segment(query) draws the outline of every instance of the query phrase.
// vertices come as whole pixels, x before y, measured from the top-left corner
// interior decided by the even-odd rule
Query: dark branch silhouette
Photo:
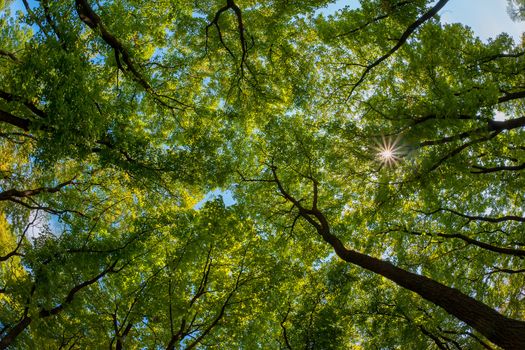
[[[13,53],[2,49],[0,49],[0,56],[5,57],[9,59],[14,62],[19,63],[20,63],[20,61],[18,57]]]
[[[359,79],[353,86],[347,98],[347,100],[349,99],[357,87],[363,82],[370,71],[377,66],[387,59],[403,46],[413,32],[415,31],[428,20],[435,16],[448,1],[449,0],[440,0],[433,7],[414,22],[408,27],[398,40],[395,46],[394,46],[385,54],[376,60],[372,63],[368,65],[361,75]]]
[[[368,26],[372,24],[374,24],[384,19],[389,17],[390,14],[383,14],[385,15],[380,15],[368,21],[353,29],[337,35],[333,38],[338,38],[354,34],[362,30]],[[403,7],[405,5],[412,3],[412,1],[401,1],[401,2],[391,5],[391,10],[392,10]]]
[[[490,167],[490,168],[478,166],[476,165],[472,166],[472,167],[477,170],[472,170],[471,173],[478,174],[484,174],[502,171],[517,171],[525,169],[525,163],[522,163],[522,164],[514,166],[504,166]]]
[[[66,306],[72,303],[75,297],[75,295],[85,288],[95,283],[105,276],[109,273],[116,272],[115,267],[119,260],[117,259],[100,273],[94,277],[77,285],[70,289],[63,303],[51,309],[39,309],[38,318],[46,318],[58,314],[64,310]],[[16,339],[33,321],[35,316],[30,316],[25,312],[23,317],[16,325],[9,329],[5,336],[0,339],[0,349],[7,349]]]
[[[486,250],[498,253],[520,257],[521,258],[525,257],[525,250],[510,248],[501,247],[479,241],[469,237],[462,234],[434,233],[429,232],[430,235],[445,238],[452,238],[459,239],[465,242]],[[396,231],[405,232],[413,235],[422,236],[426,233],[421,232],[398,228],[394,230]]]
[[[104,24],[99,16],[97,15],[89,4],[87,0],[75,0],[77,13],[80,19],[95,32],[99,34],[101,37],[114,51],[117,67],[125,74],[129,72],[134,80],[143,87],[145,91],[150,93],[155,99],[158,102],[162,105],[169,108],[176,108],[168,104],[159,97],[166,97],[157,93],[143,75],[139,71],[136,65],[133,61],[132,57],[129,51],[120,40],[111,33]],[[175,98],[169,97],[169,99],[184,107],[190,107]],[[121,63],[124,62],[125,66]]]
[[[328,220],[320,210],[315,208],[306,208],[290,193],[285,189],[277,174],[277,167],[272,164],[269,168],[272,174],[272,179],[281,195],[295,206],[302,217],[315,228],[317,232],[334,250],[337,255],[343,260],[378,274],[394,282],[400,286],[416,293],[425,299],[441,307],[449,313],[478,331],[494,343],[504,348],[511,349],[525,348],[525,322],[509,318],[484,304],[454,288],[449,287],[427,277],[404,270],[386,261],[346,248],[342,241],[332,233]]]
[[[0,192],[0,201],[10,200],[24,198],[34,196],[43,193],[55,193],[59,191],[66,186],[74,184],[75,177],[73,179],[63,182],[53,187],[42,187],[34,189],[26,190],[22,190],[12,189]]]
[[[512,221],[525,222],[525,217],[521,217],[516,215],[506,215],[501,217],[493,218],[495,217],[478,216],[465,214],[452,209],[446,208],[439,208],[430,212],[418,211],[421,213],[427,215],[431,215],[441,211],[448,212],[467,219],[470,221],[482,221],[494,223],[498,223],[508,221]]]
[[[212,21],[207,25],[205,29],[206,35],[206,45],[207,47],[209,28],[215,26],[217,30],[220,41],[222,45],[232,57],[232,58],[236,59],[236,57],[231,50],[224,41],[219,24],[219,21],[221,14],[231,9],[235,14],[237,20],[239,35],[239,39],[241,46],[241,51],[242,53],[240,63],[241,73],[246,60],[246,56],[248,51],[248,47],[247,42],[245,36],[245,30],[242,16],[242,12],[235,2],[232,0],[227,0],[226,5],[220,8],[216,13]]]

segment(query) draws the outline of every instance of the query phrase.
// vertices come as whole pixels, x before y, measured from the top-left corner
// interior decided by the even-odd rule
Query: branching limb
[[[521,117],[519,118],[511,119],[502,121],[490,120],[488,123],[489,130],[497,132],[499,132],[507,130],[512,130],[512,129],[525,127],[525,117]],[[525,98],[525,94],[524,92],[524,96]]]
[[[472,166],[472,167],[477,170],[472,170],[471,173],[476,174],[483,174],[496,172],[503,171],[517,171],[525,169],[525,163],[522,163],[522,164],[514,166],[502,166],[492,167],[490,168],[478,166],[476,165]]]
[[[301,215],[300,214],[296,214],[294,218],[291,225],[290,225],[285,228],[290,229],[290,235],[293,236],[295,227],[298,221],[301,217]]]
[[[525,51],[520,51],[522,52],[510,53],[504,53],[496,54],[480,58],[475,62],[478,64],[488,63],[488,62],[501,58],[518,58],[524,55],[525,55]]]
[[[179,329],[174,335],[173,332],[171,338],[166,348],[166,350],[174,350],[175,348],[176,343],[182,339],[186,334],[186,319],[183,318]]]
[[[79,211],[71,209],[58,209],[45,206],[39,204],[33,199],[29,197],[29,201],[33,202],[35,204],[30,204],[18,199],[14,198],[9,199],[9,201],[16,203],[25,207],[28,209],[33,210],[42,210],[50,213],[56,215],[61,215],[65,213],[74,213],[84,217],[86,217],[87,216],[83,213]]]
[[[503,273],[512,274],[525,273],[525,269],[520,269],[516,270],[505,268],[500,268],[494,267],[493,270],[489,271],[486,275],[490,275],[496,273]]]
[[[117,336],[116,337],[117,340],[116,345],[116,350],[120,350],[124,349],[124,344],[123,342],[124,340],[130,332],[133,326],[133,323],[129,322],[126,326],[122,333]]]
[[[229,5],[225,5],[217,11],[215,15],[213,20],[207,25],[205,29],[206,35],[206,49],[207,51],[207,47],[209,32],[209,28],[213,26],[215,26],[217,30],[219,38],[220,41],[222,45],[232,57],[233,58],[235,59],[235,55],[233,53],[225,43],[223,39],[219,24],[218,23],[221,14],[229,9]]]
[[[49,0],[41,0],[41,3],[43,8],[46,21],[48,23],[63,49],[65,50],[67,49],[67,45],[63,38],[63,37],[58,27],[55,22],[51,16],[51,14],[49,6]]]
[[[49,310],[45,309],[41,309],[37,316],[40,318],[46,318],[57,314],[63,311],[65,307],[73,302],[75,295],[85,288],[95,283],[109,273],[115,272],[115,267],[119,259],[117,259],[100,273],[91,279],[83,282],[73,287],[68,293],[63,303]],[[0,339],[0,349],[4,349],[8,348],[23,331],[32,323],[33,319],[26,311],[23,318],[13,327],[9,330],[5,336]]]
[[[18,102],[22,104],[33,113],[37,116],[43,119],[47,119],[47,114],[27,98],[10,93],[3,90],[0,90],[0,98],[1,98],[8,102]]]
[[[483,242],[476,240],[462,234],[433,233],[432,235],[444,238],[454,238],[462,240],[465,242],[486,250],[502,254],[516,256],[521,258],[525,257],[525,250],[515,249],[496,246]],[[423,236],[425,234],[422,232],[412,231],[404,229],[402,231],[410,234],[419,236]]]
[[[503,96],[498,99],[498,103],[501,103],[513,100],[525,98],[525,91],[516,91],[518,92],[507,93]]]
[[[156,101],[162,105],[169,108],[175,108],[160,98],[161,96],[154,90],[150,84],[137,68],[128,50],[121,41],[110,32],[104,24],[101,19],[94,11],[88,2],[88,0],[75,0],[77,13],[80,19],[96,33],[100,34],[101,38],[114,50],[115,57],[118,68],[124,73],[130,73],[132,78],[148,92],[154,96]],[[170,97],[170,100],[174,101],[179,105],[186,107],[190,107],[189,106],[174,98]],[[122,64],[121,60],[124,62],[125,66]]]
[[[302,217],[310,223],[321,237],[333,248],[335,253],[343,260],[380,275],[392,281],[400,286],[416,293],[425,299],[441,307],[449,313],[478,331],[496,344],[504,348],[519,348],[525,346],[525,322],[520,320],[512,319],[501,314],[487,305],[454,288],[449,287],[425,276],[414,273],[398,267],[389,262],[346,248],[343,242],[332,233],[327,219],[320,210],[308,210],[302,207],[298,201],[286,191],[277,176],[276,167],[272,165],[271,168],[276,185],[282,196],[296,205]]]
[[[18,242],[14,250],[7,254],[8,255],[2,256],[0,258],[0,262],[6,261],[7,260],[13,256],[22,256],[24,255],[18,252],[21,246],[30,227],[34,225],[38,218],[38,211],[34,216],[32,220],[26,225]]]
[[[4,123],[9,124],[23,130],[24,131],[29,131],[31,122],[29,119],[18,117],[8,112],[4,111],[0,109],[0,122]]]
[[[133,62],[128,50],[124,46],[116,37],[111,34],[102,22],[100,17],[96,14],[90,5],[87,0],[76,0],[76,10],[81,20],[93,30],[100,33],[101,36],[104,41],[113,48],[119,67],[125,74],[128,70],[137,82],[147,91],[151,89],[150,85],[138,71]],[[126,65],[126,70],[120,63],[120,56]]]
[[[285,326],[285,323],[291,310],[291,306],[289,306],[285,315],[283,319],[280,323],[281,329],[282,327],[282,332],[286,347],[288,350],[292,350],[287,334],[287,330]]]
[[[451,136],[442,138],[442,139],[433,140],[429,140],[421,142],[418,146],[418,148],[427,147],[425,146],[441,145],[450,142],[461,140],[468,138],[477,133],[484,131],[486,131],[486,127],[481,127],[483,128],[479,128],[461,133],[456,135]]]
[[[207,47],[209,29],[213,26],[217,27],[216,28],[218,33],[219,39],[222,45],[232,57],[232,58],[236,59],[234,54],[224,41],[220,28],[219,23],[220,16],[225,12],[231,9],[234,13],[236,17],[238,26],[239,35],[239,39],[241,46],[241,50],[242,54],[240,63],[241,73],[243,67],[245,63],[248,50],[247,42],[245,36],[245,31],[241,9],[238,6],[233,0],[227,0],[226,5],[220,8],[216,13],[212,21],[207,25],[205,29],[206,33],[206,49]]]
[[[241,276],[244,272],[244,268],[242,265],[237,275],[236,282],[232,290],[228,294],[218,313],[211,323],[203,330],[195,340],[186,347],[186,350],[190,350],[196,347],[213,329],[221,320],[224,316],[227,308],[230,304],[233,297],[241,285]]]
[[[500,131],[495,131],[490,134],[486,136],[471,140],[459,146],[451,151],[445,155],[432,165],[428,171],[429,173],[433,171],[443,164],[447,160],[457,155],[469,147],[475,144],[487,141],[499,135]]]
[[[422,333],[426,336],[430,338],[440,350],[450,350],[445,345],[439,338],[439,337],[435,335],[429,331],[424,327],[421,325],[420,324],[419,328]]]
[[[212,260],[211,255],[213,249],[213,245],[211,245],[208,251],[208,252],[201,280],[198,288],[195,294],[192,299],[191,299],[189,304],[191,308],[196,301],[203,295],[206,293],[207,283],[208,285],[208,280],[212,264]]]
[[[39,317],[43,318],[58,314],[68,305],[72,303],[77,293],[78,293],[83,289],[97,282],[109,273],[113,273],[121,271],[119,269],[115,269],[116,264],[118,263],[119,259],[117,259],[100,273],[94,277],[75,286],[69,291],[63,303],[49,310],[43,309],[39,312]]]
[[[34,189],[26,190],[20,190],[12,189],[0,192],[0,201],[10,200],[31,197],[43,193],[55,193],[59,191],[64,187],[73,184],[76,177],[75,177],[70,180],[61,183],[56,186],[52,187],[42,187]]]
[[[494,223],[498,223],[508,221],[512,221],[525,222],[525,217],[522,217],[514,215],[508,215],[500,217],[494,218],[495,217],[476,216],[465,214],[452,209],[444,208],[439,208],[430,212],[426,212],[418,211],[426,215],[431,215],[441,211],[448,212],[467,219],[469,220],[482,221]]]
[[[360,31],[368,26],[372,24],[374,24],[384,19],[389,17],[390,14],[385,14],[376,17],[368,21],[353,29],[338,35],[334,36],[334,38],[338,38],[354,34]],[[401,2],[394,4],[391,6],[391,10],[393,10],[404,6],[405,5],[412,3],[412,1],[401,1]]]
[[[21,62],[17,56],[13,53],[2,49],[0,49],[0,56],[5,57],[16,63],[20,63]]]
[[[35,22],[42,32],[47,37],[49,37],[49,33],[40,19],[33,11],[30,6],[27,0],[22,0],[26,11],[30,19]]]
[[[437,4],[424,14],[409,26],[401,36],[394,47],[393,47],[385,54],[372,63],[368,65],[361,75],[359,79],[353,86],[347,98],[347,100],[349,99],[357,87],[361,85],[364,80],[371,70],[380,64],[387,59],[403,46],[410,36],[416,30],[427,21],[436,15],[443,7],[449,0],[441,0],[436,3]]]

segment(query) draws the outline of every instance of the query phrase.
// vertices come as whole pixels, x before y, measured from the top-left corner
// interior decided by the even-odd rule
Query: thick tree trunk
[[[301,216],[313,226],[326,242],[332,246],[336,254],[343,260],[378,274],[411,291],[415,292],[425,299],[444,309],[450,314],[469,325],[495,344],[507,349],[525,350],[525,321],[515,320],[502,315],[493,309],[456,289],[449,287],[431,279],[402,269],[388,262],[346,248],[339,238],[331,233],[329,222],[317,207],[318,182],[313,181],[313,194],[312,209],[308,209],[286,191],[277,176],[276,167],[271,167],[276,185],[283,197],[294,204],[298,209]]]
[[[327,230],[320,230],[323,237],[334,249],[337,255],[343,260],[361,267],[385,277],[399,285],[418,294],[425,299],[441,307],[479,332],[495,344],[505,349],[512,349],[521,350],[525,349],[525,322],[505,317],[486,305],[453,288],[444,285],[429,278],[399,268],[388,262],[352,250],[346,249],[341,241]]]

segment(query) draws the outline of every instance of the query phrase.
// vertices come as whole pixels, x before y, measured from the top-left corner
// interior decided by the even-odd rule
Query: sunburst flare
[[[391,138],[382,137],[382,142],[377,142],[377,147],[375,147],[376,151],[376,155],[381,163],[387,166],[392,166],[396,164],[401,158],[403,154],[398,138],[393,139]]]

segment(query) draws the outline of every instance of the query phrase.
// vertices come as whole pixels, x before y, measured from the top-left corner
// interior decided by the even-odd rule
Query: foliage
[[[522,0],[508,0],[508,12],[512,19],[516,21],[523,20],[525,20],[525,2]]]
[[[0,2],[0,177],[0,348],[25,349],[150,349],[236,348],[249,349],[466,349],[521,348],[525,347],[524,183],[525,156],[525,40],[517,43],[504,33],[484,43],[462,24],[441,24],[439,14],[446,2],[361,0],[359,6],[323,16],[321,9],[331,1],[198,0],[194,1],[51,1],[23,2],[24,10],[12,14],[7,2]]]

